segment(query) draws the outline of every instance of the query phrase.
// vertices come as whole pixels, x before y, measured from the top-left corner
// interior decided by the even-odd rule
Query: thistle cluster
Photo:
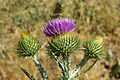
[[[75,80],[77,76],[80,76],[90,70],[101,57],[104,53],[104,48],[103,50],[102,42],[99,40],[86,40],[83,42],[76,36],[71,35],[71,34],[75,29],[75,27],[74,20],[69,18],[58,18],[60,19],[55,19],[48,22],[48,24],[44,25],[44,29],[43,33],[47,36],[45,37],[50,37],[51,40],[50,40],[46,46],[47,50],[61,69],[63,74],[61,78],[61,80]],[[40,45],[39,41],[35,38],[31,36],[26,34],[22,34],[22,38],[18,43],[18,47],[17,51],[20,56],[26,56],[24,57],[30,56],[32,60],[33,60],[37,67],[43,80],[48,80],[48,78],[45,71],[40,62],[37,58],[37,56],[35,56],[36,52],[40,49]],[[83,50],[85,54],[84,53],[84,58],[79,63],[72,71],[71,67],[71,63],[70,54],[79,51],[79,50]],[[87,62],[87,61],[91,59],[92,58],[96,59],[95,60],[91,66],[86,70],[83,72],[79,72],[82,68]],[[31,80],[35,80],[35,78],[28,73],[25,69],[21,68],[21,69]],[[60,56],[62,56],[62,60],[61,61]]]

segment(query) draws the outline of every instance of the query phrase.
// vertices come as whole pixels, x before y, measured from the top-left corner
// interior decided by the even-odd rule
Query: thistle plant
[[[75,30],[75,27],[74,20],[69,18],[58,18],[60,19],[56,19],[49,21],[45,26],[44,24],[44,29],[43,33],[48,37],[50,38],[50,40],[46,46],[48,53],[50,54],[61,69],[62,71],[62,75],[61,80],[74,80],[77,79],[75,78],[84,74],[88,71],[95,65],[97,61],[101,59],[102,55],[104,54],[104,50],[102,45],[102,41],[98,40],[86,40],[82,42],[77,36],[73,36],[71,33]],[[20,56],[31,57],[31,58],[35,63],[38,69],[43,80],[48,80],[48,78],[45,71],[40,62],[35,55],[38,50],[39,50],[40,46],[40,45],[37,39],[29,35],[25,34],[23,34],[21,39],[18,44],[18,52]],[[71,67],[71,60],[70,55],[76,52],[81,50],[83,50],[84,54],[85,53],[83,58],[76,66],[72,71]],[[85,71],[81,72],[80,71],[88,61],[88,60],[92,59],[93,57],[95,60]],[[21,69],[31,80],[35,80],[35,78],[34,77],[29,75],[29,74],[25,69],[21,68]],[[62,59],[60,57],[61,55]]]
[[[48,80],[46,73],[44,70],[44,69],[41,64],[39,60],[38,60],[36,55],[35,55],[39,49],[40,49],[41,45],[38,40],[30,35],[23,32],[22,31],[22,36],[21,34],[22,38],[18,43],[17,53],[21,56],[24,57],[31,57],[31,58],[34,62],[37,67],[39,72],[40,72],[40,74],[43,79],[44,80]],[[32,80],[35,80],[35,78],[29,74],[26,70],[20,67],[23,72]]]

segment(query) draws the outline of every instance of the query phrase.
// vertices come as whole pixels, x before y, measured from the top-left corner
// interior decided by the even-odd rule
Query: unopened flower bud
[[[35,38],[28,34],[24,33],[22,33],[22,39],[18,42],[18,46],[17,51],[20,56],[26,56],[24,57],[28,56],[32,56],[39,50],[40,46],[39,41]]]
[[[90,56],[88,57],[93,58],[100,59],[101,55],[105,54],[104,53],[103,46],[102,47],[102,42],[101,42],[97,40],[86,40],[83,45],[83,46],[85,49],[84,48],[85,54],[85,56]]]

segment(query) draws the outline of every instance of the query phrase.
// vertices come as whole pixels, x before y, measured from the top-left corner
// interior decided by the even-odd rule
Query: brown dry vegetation
[[[48,55],[44,45],[48,44],[47,43],[47,39],[42,32],[43,28],[42,27],[49,19],[50,21],[50,16],[53,12],[56,0],[0,0],[0,80],[29,80],[24,73],[20,70],[19,65],[25,69],[38,80],[42,80],[34,64],[30,58],[25,59],[20,57],[16,54],[16,49],[17,43],[19,40],[21,36],[21,31],[25,31],[29,33],[33,36],[38,37],[39,41],[43,43],[43,47],[38,51],[38,56],[49,77],[49,80],[55,80],[61,76],[60,72],[61,72],[57,65],[52,58]],[[98,37],[102,38],[104,43],[105,53],[105,58],[97,62],[97,64],[88,72],[84,75],[80,77],[79,77],[75,80],[110,80],[111,71],[112,65],[114,65],[119,58],[120,60],[120,0],[62,0],[63,12],[63,17],[68,17],[73,18],[76,22],[76,29],[74,33],[81,39],[95,38]],[[83,55],[83,53],[75,53],[71,55],[73,68],[74,68],[77,63],[82,59]],[[91,64],[92,60],[91,61],[90,60],[86,66],[86,67]],[[117,78],[113,78],[113,80],[120,80],[119,77]]]

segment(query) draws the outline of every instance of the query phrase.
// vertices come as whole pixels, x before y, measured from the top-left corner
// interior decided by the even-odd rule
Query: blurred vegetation
[[[19,67],[19,64],[29,72],[35,76],[37,80],[41,80],[35,67],[35,66],[29,58],[27,59],[20,58],[16,53],[16,46],[21,36],[20,36],[22,31],[25,31],[32,35],[36,37],[43,43],[43,47],[42,48],[38,53],[39,59],[40,59],[42,64],[45,68],[49,77],[49,80],[56,80],[56,77],[59,78],[61,74],[58,74],[61,72],[54,61],[47,53],[45,50],[45,46],[44,46],[47,42],[46,38],[42,32],[43,30],[43,26],[46,22],[50,20],[50,17],[53,13],[57,0],[0,0],[0,80],[28,80],[28,79],[22,72]],[[114,66],[116,64],[117,66],[118,61],[120,58],[120,9],[120,0],[68,0],[70,1],[64,0],[60,0],[62,1],[63,13],[63,17],[69,17],[74,19],[76,23],[76,29],[74,33],[80,38],[82,39],[95,38],[102,38],[104,43],[105,52],[105,56],[104,60],[99,61],[94,67],[93,69],[86,74],[81,77],[80,76],[77,80],[81,79],[82,80],[111,80],[109,79],[116,80],[120,80],[120,72],[114,74],[119,76],[117,76],[117,77],[113,75],[114,71],[113,71]],[[74,53],[76,54],[72,54],[72,61],[73,67],[82,59],[83,55],[83,53]],[[87,64],[89,65],[92,60]],[[57,72],[56,74],[56,70],[58,70]]]

